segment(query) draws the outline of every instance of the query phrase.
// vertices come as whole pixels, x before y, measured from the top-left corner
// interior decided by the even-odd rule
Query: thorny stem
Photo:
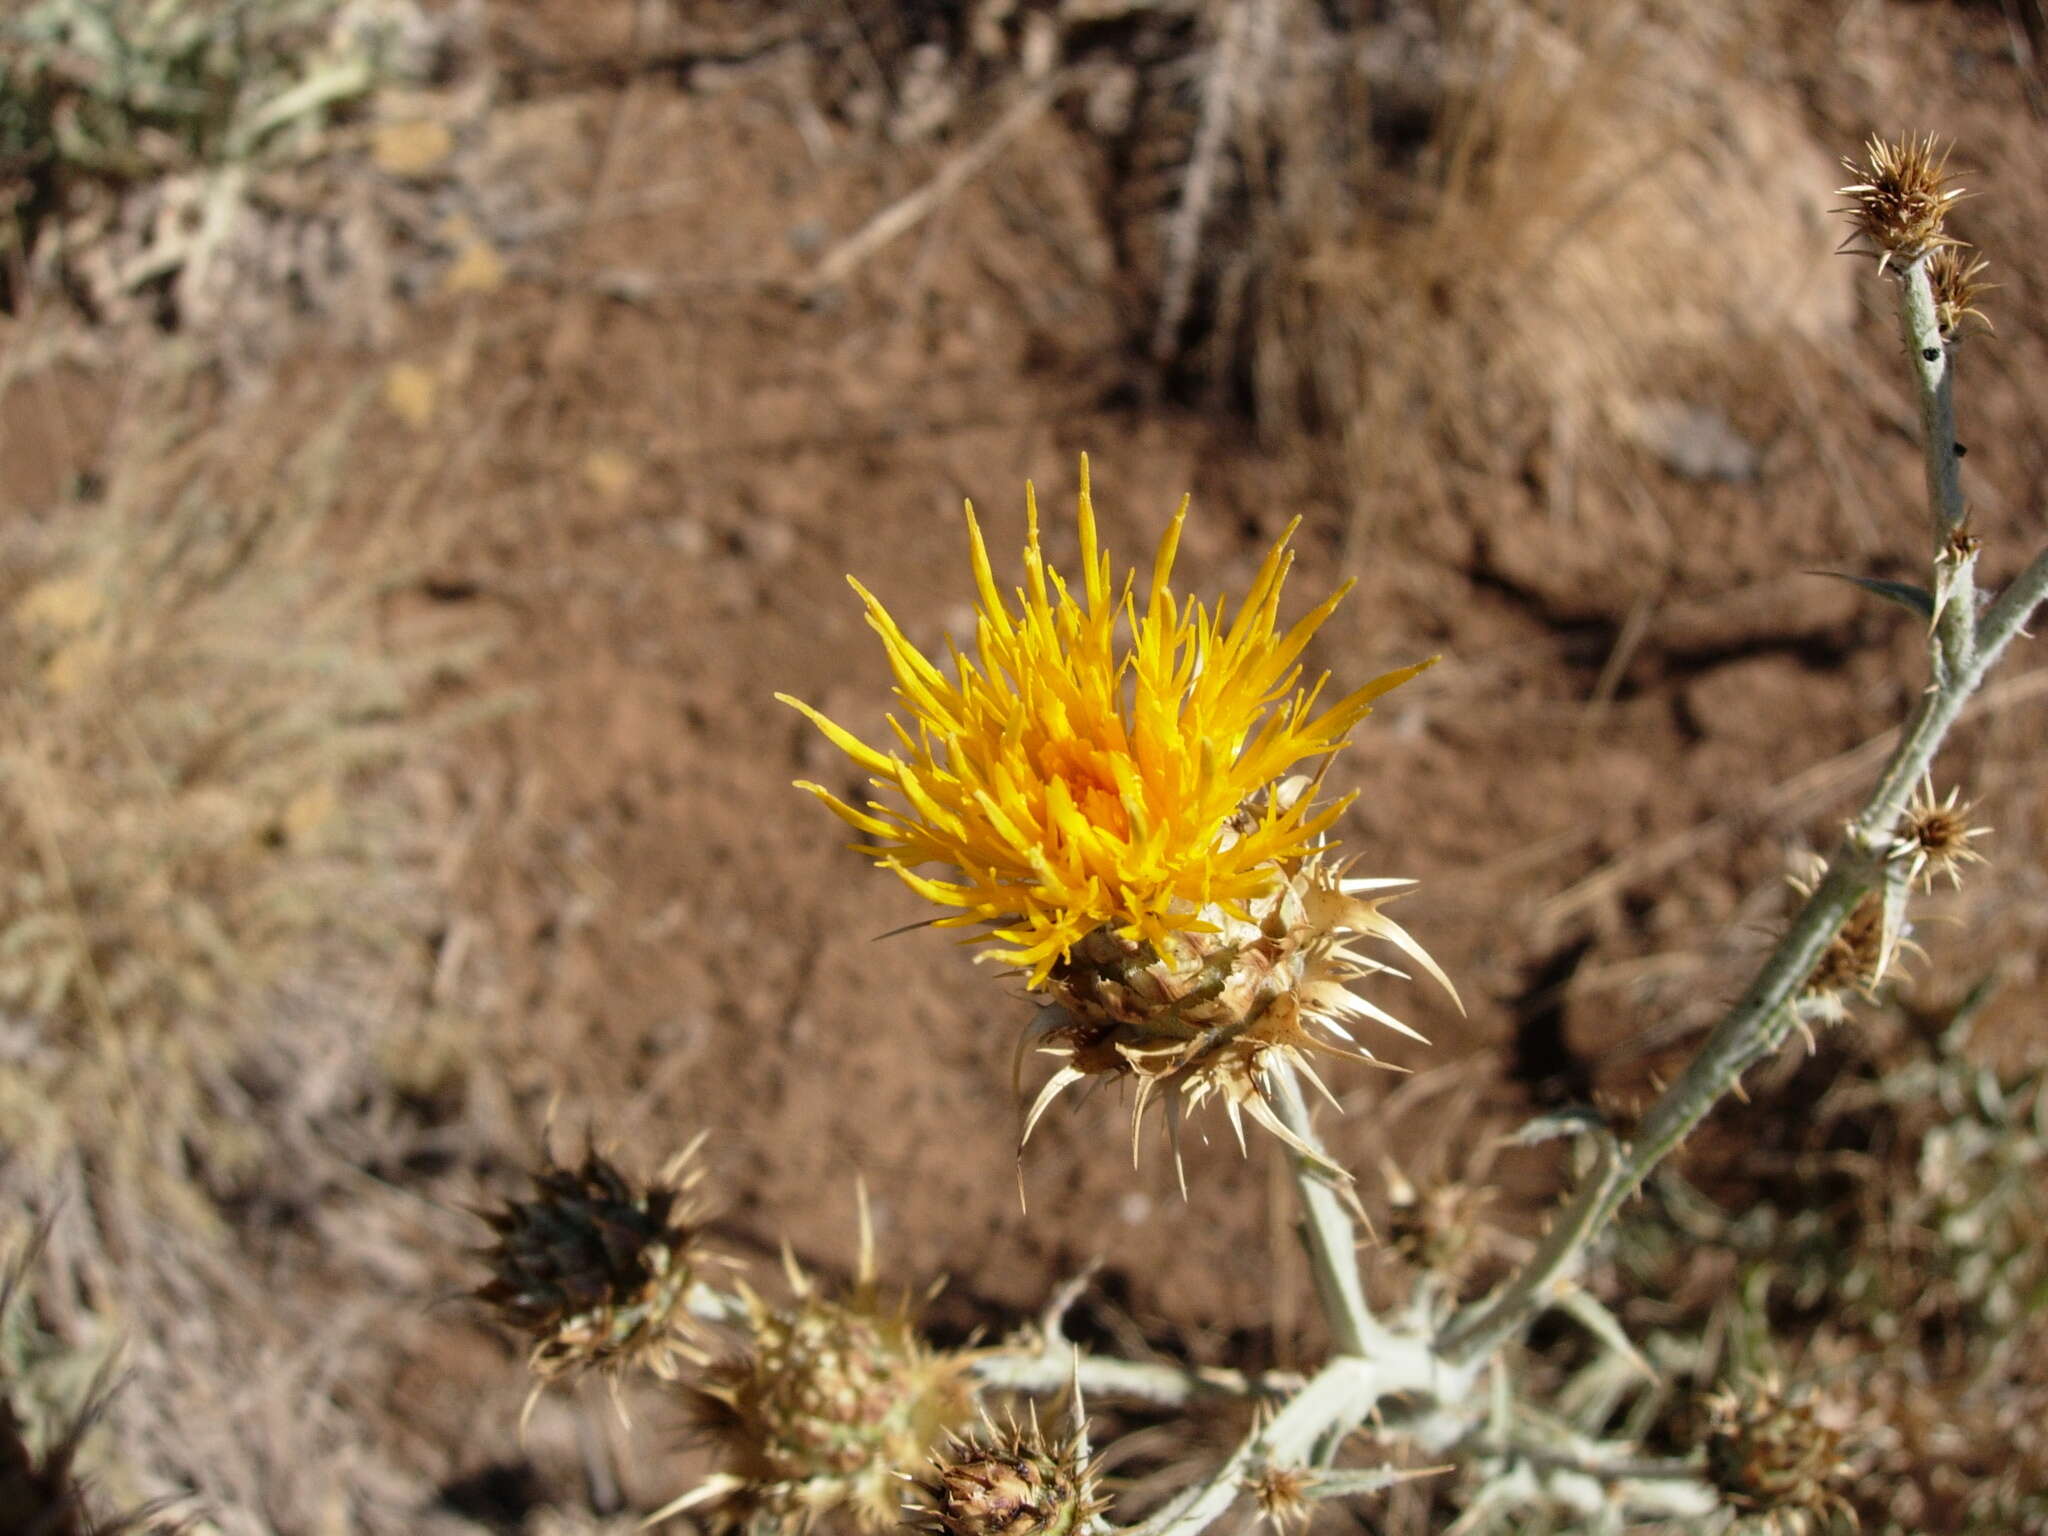
[[[1900,274],[1899,319],[1919,397],[1924,470],[1933,541],[1933,596],[1935,615],[1932,657],[1936,681],[1944,681],[1967,665],[1973,648],[1976,613],[1974,573],[1976,551],[1967,529],[1967,510],[1960,484],[1960,453],[1956,440],[1953,403],[1954,354],[1941,331],[1927,255],[1906,263]]]
[[[987,1386],[1001,1390],[1047,1395],[1063,1391],[1077,1379],[1084,1396],[1141,1401],[1165,1408],[1180,1407],[1197,1398],[1243,1397],[1280,1398],[1302,1386],[1302,1377],[1290,1372],[1247,1374],[1233,1371],[1195,1369],[1164,1362],[1140,1361],[1069,1351],[1023,1349],[994,1352],[976,1357],[971,1364],[976,1377]]]
[[[1904,264],[1900,277],[1900,325],[1918,389],[1928,501],[1937,551],[1963,522],[1966,510],[1961,492],[1952,396],[1953,356],[1942,334],[1926,255]]]
[[[1396,1356],[1371,1361],[1348,1354],[1337,1354],[1260,1429],[1255,1429],[1208,1478],[1187,1488],[1138,1526],[1128,1528],[1129,1536],[1194,1536],[1225,1513],[1241,1494],[1247,1478],[1263,1466],[1302,1466],[1308,1464],[1336,1426],[1359,1423],[1380,1399],[1400,1392],[1427,1390],[1436,1384],[1441,1374],[1428,1350],[1417,1341],[1404,1341],[1408,1347]]]
[[[1777,1050],[1796,1023],[1797,994],[1843,923],[1873,889],[1885,884],[1888,911],[1896,911],[1903,895],[1904,867],[1893,855],[1899,820],[1967,701],[2048,593],[2048,550],[2039,555],[1979,617],[1974,541],[1967,538],[1955,447],[1951,353],[1939,330],[1925,258],[1908,263],[1902,272],[1901,323],[1920,393],[1926,480],[1933,533],[1935,619],[1929,644],[1933,681],[1916,706],[1870,799],[1851,822],[1830,866],[1745,994],[1718,1025],[1675,1083],[1656,1101],[1615,1175],[1589,1181],[1528,1262],[1489,1297],[1453,1319],[1438,1343],[1446,1361],[1464,1365],[1483,1360],[1534,1317],[1621,1205],[1757,1060]]]

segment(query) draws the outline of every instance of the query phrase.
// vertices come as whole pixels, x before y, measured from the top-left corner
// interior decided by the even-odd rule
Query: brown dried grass
[[[54,1212],[32,1292],[53,1339],[72,1351],[119,1334],[127,1383],[107,1408],[121,1451],[117,1492],[203,1510],[222,1532],[314,1527],[320,1508],[346,1495],[381,1529],[410,1529],[418,1496],[323,1384],[388,1369],[403,1349],[375,1331],[411,1328],[419,1299],[393,1317],[377,1287],[434,1288],[425,1255],[455,1251],[459,1218],[386,1193],[362,1172],[400,1111],[391,1065],[432,1045],[449,1061],[470,1050],[475,1024],[434,996],[432,934],[445,905],[442,737],[475,711],[455,700],[484,643],[406,644],[390,638],[383,596],[431,553],[415,528],[362,524],[339,496],[372,389],[367,385],[310,431],[250,437],[244,424],[160,406],[150,430],[117,448],[105,498],[18,526],[0,548],[0,1100],[7,1150],[0,1190],[16,1210]],[[324,1239],[318,1268],[363,1271],[355,1302],[335,1307],[312,1270],[281,1288],[279,1264],[304,1266],[247,1214],[298,1207],[344,1229]]]
[[[1409,61],[1360,86],[1289,68],[1260,125],[1262,157],[1278,167],[1273,185],[1254,201],[1252,290],[1242,348],[1255,413],[1267,430],[1321,432],[1339,445],[1339,470],[1355,501],[1354,540],[1390,500],[1443,501],[1451,466],[1513,476],[1533,448],[1574,462],[1586,443],[1637,437],[1644,393],[1676,358],[1708,357],[1742,341],[1830,332],[1851,318],[1847,273],[1829,268],[1820,234],[1828,162],[1786,105],[1730,67],[1741,29],[1734,19],[1646,0],[1620,5],[1473,0],[1443,10],[1435,50],[1421,55],[1434,79],[1418,87]],[[1427,122],[1413,156],[1383,136],[1347,142],[1327,130],[1334,115],[1371,120],[1377,92],[1420,98],[1404,108]],[[1569,462],[1552,479],[1569,488]]]

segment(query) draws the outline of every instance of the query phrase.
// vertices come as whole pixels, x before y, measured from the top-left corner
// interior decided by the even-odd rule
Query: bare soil
[[[827,1271],[852,1264],[856,1180],[871,1189],[886,1272],[911,1286],[951,1276],[934,1314],[948,1331],[1013,1326],[1082,1265],[1102,1264],[1087,1321],[1219,1362],[1287,1362],[1318,1347],[1307,1281],[1277,1210],[1270,1149],[1242,1158],[1219,1122],[1188,1154],[1189,1200],[1151,1136],[1132,1169],[1125,1105],[1103,1095],[1049,1118],[1019,1168],[1009,1061],[1028,1003],[929,929],[918,901],[857,858],[794,777],[854,790],[847,766],[772,694],[791,692],[872,737],[890,704],[885,666],[843,577],[854,572],[929,647],[969,621],[962,498],[972,498],[998,552],[1021,546],[1023,483],[1036,481],[1055,555],[1070,557],[1075,460],[1088,452],[1112,550],[1139,564],[1183,491],[1196,499],[1179,565],[1202,592],[1233,591],[1289,520],[1303,519],[1293,606],[1357,581],[1311,659],[1341,683],[1431,654],[1442,664],[1388,700],[1333,773],[1360,794],[1340,831],[1366,871],[1418,878],[1401,916],[1458,982],[1465,1012],[1423,987],[1394,1004],[1432,1043],[1371,1042],[1402,1075],[1340,1069],[1327,1133],[1382,1210],[1381,1160],[1440,1174],[1543,1105],[1639,1100],[1732,995],[1778,917],[1794,849],[1827,844],[1920,675],[1911,620],[1814,571],[1903,576],[1920,557],[1919,464],[1883,288],[1812,223],[1813,262],[1850,297],[1812,336],[1755,335],[1741,291],[1706,296],[1715,328],[1671,353],[1647,399],[1678,402],[1754,457],[1739,479],[1684,474],[1659,428],[1631,442],[1594,417],[1575,447],[1542,414],[1512,416],[1492,446],[1520,468],[1447,456],[1433,497],[1356,511],[1318,448],[1158,387],[1142,353],[1152,297],[1119,243],[1117,159],[1076,114],[1048,112],[927,218],[816,294],[797,296],[822,253],[940,169],[958,142],[892,146],[813,115],[799,59],[740,39],[646,66],[616,9],[537,0],[496,17],[506,88],[489,127],[508,206],[553,226],[512,249],[503,283],[416,302],[384,352],[296,346],[260,398],[226,403],[240,433],[287,432],[406,365],[437,381],[425,420],[380,410],[351,465],[343,504],[367,510],[405,484],[437,541],[430,571],[387,599],[393,635],[477,625],[499,642],[477,691],[511,690],[523,702],[462,738],[450,784],[456,905],[438,939],[443,985],[482,1026],[465,1072],[404,1108],[412,1150],[377,1176],[444,1203],[508,1176],[552,1115],[560,1141],[590,1129],[648,1167],[706,1128],[729,1241],[764,1256],[783,1238]],[[2036,94],[1998,5],[1757,6],[1724,65],[1770,98],[1775,151],[1822,168],[1873,130],[1938,125],[1968,168],[1963,230],[1995,259],[1997,332],[1964,353],[1966,481],[1994,576],[2040,543],[2048,234]],[[544,1408],[522,1449],[518,1361],[459,1307],[421,1307],[462,1280],[455,1252],[396,1267],[359,1381],[386,1452],[440,1492],[436,1518],[512,1529],[530,1507],[584,1500],[568,1414]],[[1978,1037],[1994,1056],[2039,1060],[2048,877],[2040,658],[2024,647],[1944,768],[1998,830],[1990,871],[1927,904],[1912,994],[1937,1009],[1993,969],[2003,982]],[[95,464],[119,407],[95,392],[121,363],[106,353],[10,389],[5,502],[39,508]],[[1494,1220],[1533,1233],[1562,1178],[1556,1151],[1502,1153]],[[626,1497],[645,1508],[675,1491],[679,1466],[646,1450],[626,1460]],[[279,1239],[281,1283],[337,1285],[316,1244]],[[1737,1156],[1736,1123],[1695,1155]]]

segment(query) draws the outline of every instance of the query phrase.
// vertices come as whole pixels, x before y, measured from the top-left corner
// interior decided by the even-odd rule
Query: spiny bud
[[[1936,877],[1945,875],[1954,887],[1960,887],[1960,869],[1964,864],[1982,862],[1984,857],[1971,846],[1972,841],[1988,835],[1991,829],[1970,825],[1973,802],[1959,802],[1959,789],[1953,786],[1945,798],[1936,799],[1930,778],[1924,778],[1908,809],[1906,821],[1892,854],[1909,860],[1909,877],[1930,890]]]
[[[531,1340],[530,1366],[542,1384],[593,1369],[619,1371],[639,1365],[668,1375],[679,1356],[694,1354],[687,1292],[706,1271],[729,1261],[707,1252],[702,1241],[702,1208],[695,1192],[703,1174],[695,1159],[701,1135],[649,1185],[638,1186],[592,1147],[575,1169],[556,1164],[551,1153],[533,1179],[533,1196],[481,1215],[497,1235],[495,1244],[484,1252],[492,1277],[474,1292],[508,1327]]]
[[[844,1507],[863,1531],[879,1531],[897,1522],[899,1475],[917,1467],[944,1435],[968,1423],[975,1404],[967,1356],[933,1352],[919,1336],[907,1301],[884,1305],[875,1281],[872,1233],[862,1201],[862,1257],[855,1283],[843,1297],[827,1297],[789,1255],[784,1256],[794,1303],[774,1308],[743,1285],[746,1345],[742,1353],[715,1365],[687,1397],[699,1425],[721,1450],[722,1471],[669,1510],[711,1503],[714,1522],[722,1527],[799,1530],[824,1511]]]
[[[1892,260],[1912,261],[1955,241],[1943,231],[1948,209],[1964,192],[1947,184],[1948,149],[1938,147],[1932,135],[1917,140],[1910,136],[1895,143],[1873,137],[1866,145],[1867,163],[1842,162],[1855,180],[1837,191],[1852,200],[1842,211],[1849,214],[1854,228],[1852,240],[1859,237],[1876,250],[1881,269]]]
[[[1851,1472],[1840,1456],[1842,1432],[1823,1422],[1812,1391],[1790,1392],[1773,1376],[1724,1389],[1705,1400],[1709,1416],[1705,1442],[1707,1478],[1734,1508],[1766,1517],[1778,1529],[1797,1529],[1797,1522],[1817,1520],[1850,1508],[1836,1486]]]
[[[978,1437],[951,1436],[924,1476],[912,1481],[923,1500],[906,1507],[918,1517],[912,1527],[931,1536],[1070,1536],[1106,1506],[1096,1492],[1096,1468],[1089,1463],[1079,1431],[1055,1440],[1041,1433],[1034,1408],[1028,1426],[1020,1429],[1014,1420],[1000,1431],[985,1416]]]
[[[1981,278],[1989,263],[1977,256],[1969,246],[1956,242],[1937,249],[1927,264],[1934,297],[1939,328],[1943,337],[1953,339],[1966,321],[1974,319],[1988,331],[1993,329],[1990,320],[1977,305],[1977,300],[1996,285],[1983,282]]]

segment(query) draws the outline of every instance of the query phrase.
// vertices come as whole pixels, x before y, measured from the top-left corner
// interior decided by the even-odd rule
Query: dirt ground
[[[1004,107],[971,95],[942,129],[896,144],[847,120],[797,21],[701,6],[650,40],[625,6],[485,5],[490,107],[463,122],[471,215],[504,268],[407,297],[376,344],[307,331],[208,407],[246,441],[299,436],[348,399],[371,398],[339,491],[334,547],[400,507],[426,554],[381,601],[389,638],[485,633],[492,658],[446,694],[513,702],[451,740],[437,773],[448,911],[429,933],[434,989],[476,1030],[379,1131],[374,1194],[326,1185],[328,1208],[239,1238],[305,1309],[357,1303],[347,1397],[388,1488],[436,1529],[518,1529],[535,1509],[588,1502],[589,1433],[607,1439],[628,1505],[649,1509],[680,1486],[673,1427],[544,1405],[522,1445],[517,1355],[446,1295],[466,1283],[458,1202],[504,1187],[551,1117],[565,1142],[589,1127],[648,1167],[704,1129],[729,1242],[843,1272],[853,1262],[855,1181],[870,1188],[886,1273],[908,1285],[950,1276],[933,1315],[952,1333],[1014,1326],[1083,1265],[1102,1265],[1085,1321],[1219,1363],[1290,1363],[1319,1345],[1268,1147],[1193,1146],[1187,1202],[1156,1139],[1131,1168],[1124,1105],[1102,1095],[1048,1118],[1018,1170],[1009,1059],[1027,1002],[921,920],[919,902],[854,855],[793,778],[854,790],[848,767],[772,694],[788,691],[871,736],[890,707],[885,663],[843,578],[854,572],[927,647],[970,623],[963,498],[1014,571],[1026,479],[1037,483],[1055,560],[1070,561],[1076,458],[1087,452],[1111,550],[1140,564],[1182,493],[1195,497],[1179,567],[1201,592],[1237,590],[1285,524],[1302,518],[1291,608],[1357,582],[1311,657],[1342,685],[1430,654],[1443,662],[1387,701],[1333,770],[1359,796],[1340,833],[1368,871],[1418,879],[1400,914],[1458,983],[1465,1013],[1423,988],[1397,1005],[1431,1042],[1372,1042],[1403,1075],[1340,1068],[1326,1134],[1383,1211],[1382,1160],[1437,1175],[1544,1105],[1638,1100],[1734,994],[1779,917],[1796,851],[1826,845],[1921,676],[1911,620],[1818,571],[1907,576],[1924,541],[1909,395],[1878,282],[1832,247],[1833,161],[1873,131],[1933,128],[1957,141],[1972,193],[1959,224],[1994,259],[1996,331],[1963,355],[1966,484],[1994,578],[2041,542],[2048,225],[2037,78],[2001,6],[1877,1],[1744,7],[1710,55],[1729,104],[1715,144],[1678,143],[1617,196],[1664,181],[1701,213],[1696,227],[1631,234],[1590,213],[1559,247],[1593,264],[1676,246],[1681,303],[1608,275],[1602,323],[1648,337],[1630,372],[1587,383],[1556,359],[1587,319],[1555,263],[1443,322],[1517,349],[1513,384],[1477,383],[1459,436],[1394,414],[1377,483],[1333,472],[1328,435],[1258,423],[1230,393],[1160,374],[1145,354],[1158,294],[1124,199],[1134,173],[1071,101],[1037,112],[911,228],[813,285],[850,234],[939,176]],[[2023,647],[1945,765],[1997,830],[1989,871],[1925,904],[1910,996],[1937,1011],[1989,971],[2002,983],[1976,1038],[1994,1059],[2040,1061],[2048,903],[2047,673]],[[120,371],[163,338],[123,333],[10,386],[0,505],[48,517],[128,432]],[[1554,1149],[1502,1153],[1494,1219],[1533,1233],[1564,1175]],[[1735,1110],[1693,1156],[1736,1157],[1743,1133]],[[267,1516],[276,1530],[314,1530],[296,1497]],[[901,36],[953,30],[907,6]],[[394,1059],[437,1050],[426,1036],[385,1042]],[[876,70],[896,68],[890,37],[869,37]]]

